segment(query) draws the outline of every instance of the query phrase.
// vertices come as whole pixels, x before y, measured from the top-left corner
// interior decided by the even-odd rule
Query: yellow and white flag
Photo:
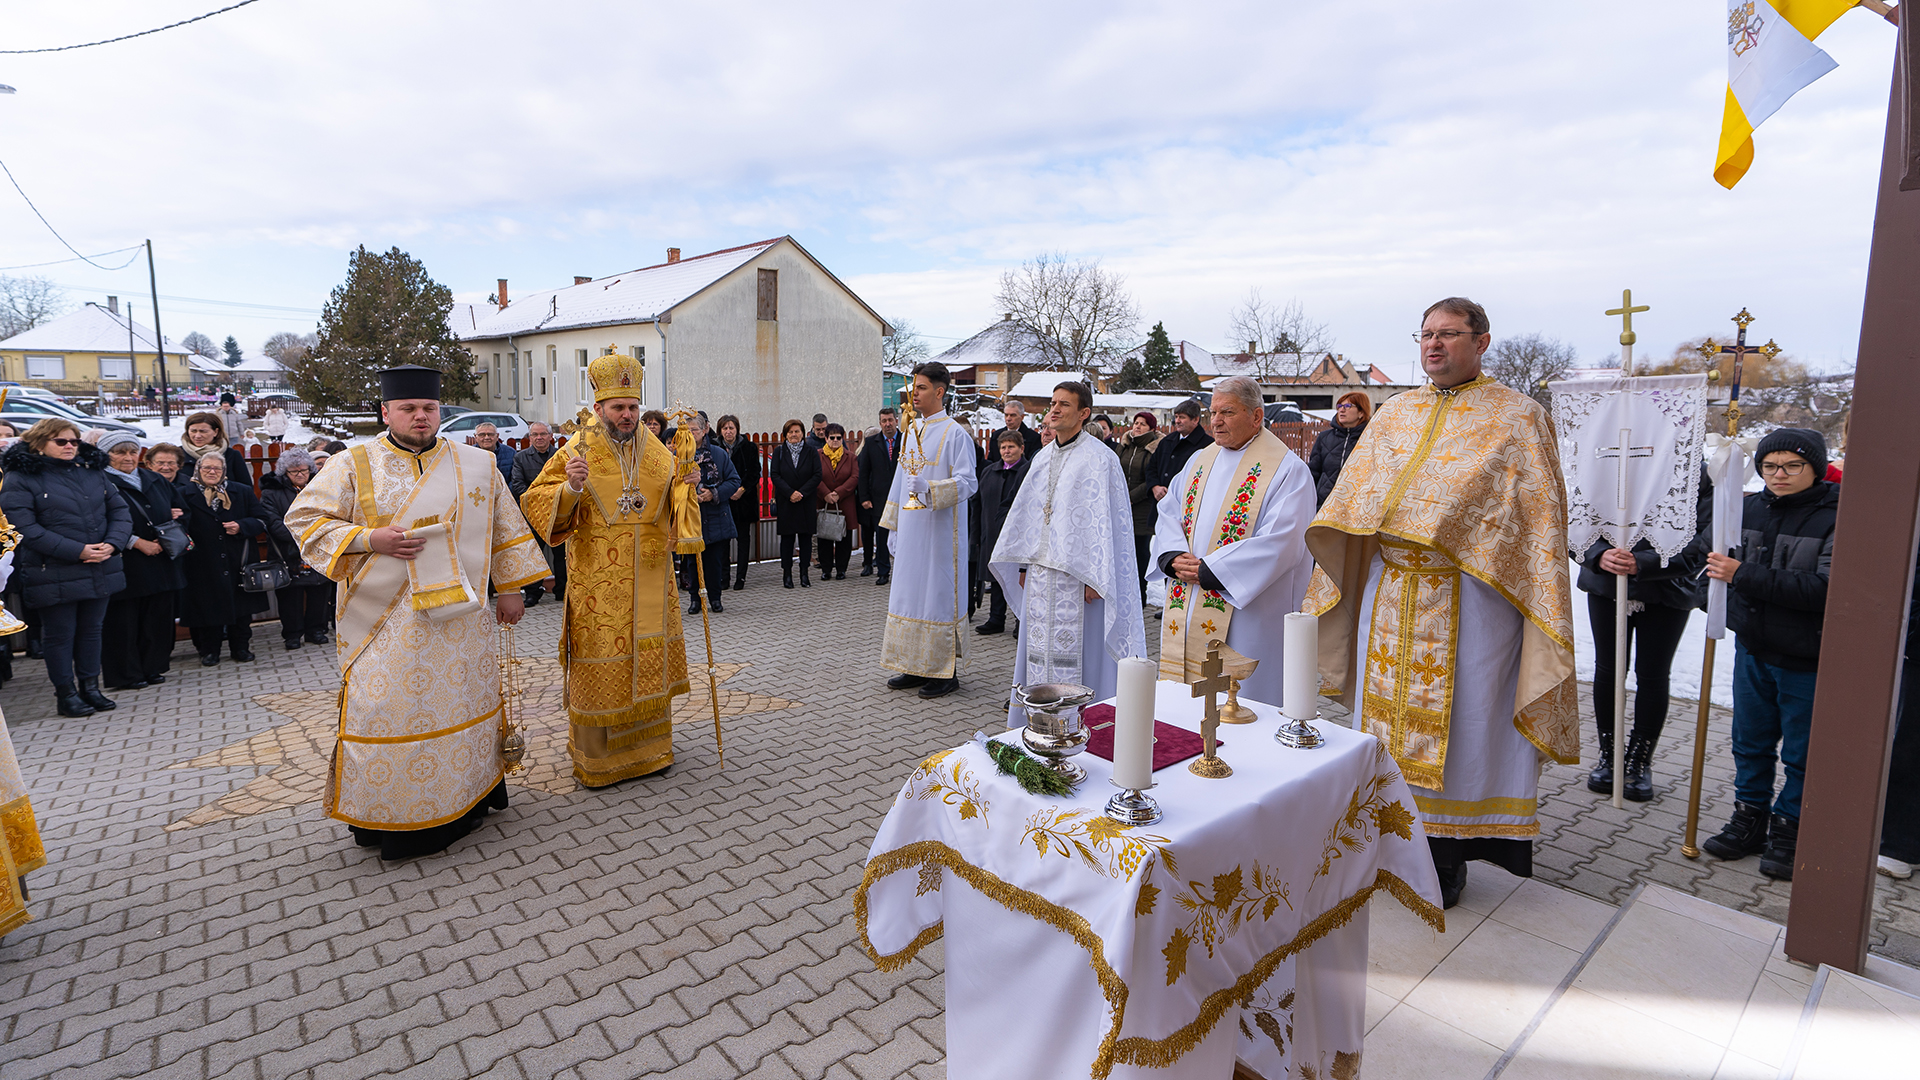
[[[1855,0],[1729,0],[1727,27],[1729,78],[1714,178],[1730,190],[1750,168],[1753,156],[1752,132],[1793,95],[1833,69],[1837,64],[1812,41],[1848,10],[1857,5]]]

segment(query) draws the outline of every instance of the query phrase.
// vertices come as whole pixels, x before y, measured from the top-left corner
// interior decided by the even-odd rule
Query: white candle
[[[1114,782],[1123,788],[1144,789],[1152,785],[1152,764],[1154,713],[1157,666],[1153,661],[1142,658],[1126,658],[1118,661],[1117,690],[1114,727]]]
[[[1315,616],[1296,612],[1285,615],[1283,686],[1283,711],[1290,719],[1311,720],[1316,716],[1318,696],[1318,621]]]

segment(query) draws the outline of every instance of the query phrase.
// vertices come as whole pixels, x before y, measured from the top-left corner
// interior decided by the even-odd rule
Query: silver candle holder
[[[1110,778],[1110,783],[1121,789],[1120,793],[1111,797],[1105,807],[1105,817],[1130,827],[1158,824],[1163,818],[1163,813],[1155,801],[1145,794],[1146,789],[1129,788]],[[1147,788],[1158,786],[1150,783]]]
[[[1319,731],[1307,721],[1288,716],[1283,710],[1279,726],[1275,733],[1275,740],[1282,746],[1290,749],[1309,750],[1324,746],[1326,741]],[[1317,709],[1314,718],[1318,719]]]
[[[1071,784],[1076,786],[1087,778],[1086,770],[1069,759],[1083,751],[1091,736],[1081,721],[1080,707],[1094,700],[1096,693],[1092,688],[1078,684],[1048,683],[1030,686],[1014,685],[1012,689],[1013,699],[1027,711],[1027,721],[1021,737],[1025,747]]]

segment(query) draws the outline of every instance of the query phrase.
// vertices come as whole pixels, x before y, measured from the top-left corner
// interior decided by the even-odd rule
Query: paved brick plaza
[[[621,1078],[671,1071],[677,1077],[941,1077],[942,954],[937,945],[900,973],[880,975],[854,942],[850,897],[875,828],[913,762],[1000,720],[1014,641],[979,637],[959,694],[931,704],[885,690],[876,660],[885,593],[863,578],[786,592],[765,563],[713,621],[728,762],[718,769],[705,686],[680,709],[673,774],[587,793],[569,779],[552,652],[560,611],[551,601],[533,609],[517,633],[529,680],[530,769],[515,777],[511,807],[443,856],[384,866],[315,805],[336,681],[331,648],[282,652],[275,625],[256,633],[257,663],[201,669],[183,644],[167,685],[118,695],[119,710],[85,719],[57,719],[39,663],[21,661],[0,696],[39,816],[51,863],[28,878],[36,919],[0,943],[0,1077],[365,1077],[378,1075]],[[1790,887],[1760,878],[1753,859],[1730,865],[1678,856],[1693,705],[1677,700],[1655,773],[1661,797],[1619,813],[1583,788],[1583,769],[1548,768],[1536,874],[1614,904],[1645,879],[1783,922]],[[1920,889],[1880,880],[1876,952],[1920,962]],[[1730,800],[1725,712],[1716,709],[1703,828],[1716,828]],[[703,659],[696,619],[689,623],[690,660]]]

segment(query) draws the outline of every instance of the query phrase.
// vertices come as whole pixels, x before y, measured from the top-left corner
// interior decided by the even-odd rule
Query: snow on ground
[[[156,417],[145,417],[130,421],[147,432],[149,445],[159,442],[179,444],[184,440],[184,414],[177,414],[172,422],[163,426]],[[284,442],[303,447],[312,438],[320,434],[305,427],[296,417],[291,419]],[[349,445],[364,441],[366,437],[351,437],[341,440]],[[257,431],[262,422],[256,419],[249,424]]]
[[[1670,688],[1671,697],[1698,700],[1704,652],[1706,617],[1705,612],[1695,610],[1673,660]],[[1595,647],[1588,609],[1588,595],[1577,588],[1573,589],[1576,666],[1578,677],[1583,681],[1591,681],[1594,668]],[[1714,704],[1731,708],[1733,704],[1732,689],[1734,636],[1730,633],[1717,643],[1711,697]],[[1577,582],[1578,563],[1570,563],[1570,571]],[[1635,679],[1629,673],[1627,686],[1631,689],[1635,687]],[[1669,723],[1681,714],[1670,709]],[[1610,619],[1612,609],[1610,600],[1607,607]]]

